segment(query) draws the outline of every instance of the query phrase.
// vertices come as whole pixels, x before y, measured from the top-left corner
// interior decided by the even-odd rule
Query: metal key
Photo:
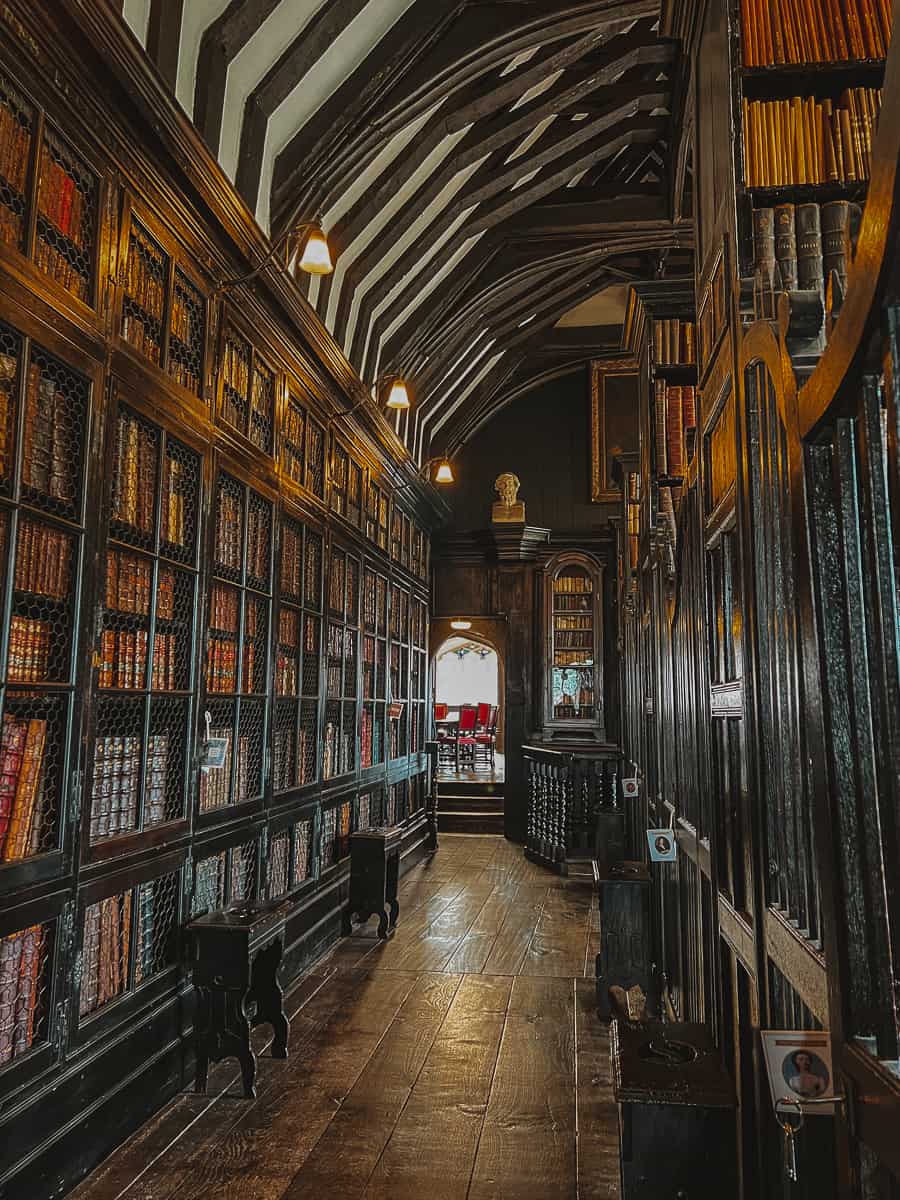
[[[785,1177],[792,1182],[797,1182],[798,1177],[795,1138],[793,1126],[786,1122],[782,1124],[783,1134],[783,1161]]]
[[[785,1176],[790,1182],[798,1182],[798,1169],[796,1151],[796,1136],[803,1124],[804,1118],[802,1106],[795,1097],[783,1097],[776,1106],[776,1118],[783,1132],[783,1165]],[[797,1123],[793,1124],[790,1119],[782,1115],[780,1109],[784,1106],[791,1106],[796,1108],[797,1114]]]

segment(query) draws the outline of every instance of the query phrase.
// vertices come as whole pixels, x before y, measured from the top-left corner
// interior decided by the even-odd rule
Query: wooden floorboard
[[[554,876],[524,859],[521,849],[501,838],[443,835],[439,854],[409,871],[401,886],[401,911],[396,936],[380,943],[371,927],[343,940],[292,988],[285,1001],[291,1017],[290,1059],[272,1060],[265,1030],[253,1033],[259,1060],[256,1100],[242,1099],[238,1066],[230,1060],[211,1069],[208,1097],[180,1094],[71,1194],[72,1200],[353,1200],[618,1200],[616,1112],[610,1085],[607,1031],[597,1020],[594,1002],[594,957],[599,947],[596,899],[586,884]]]

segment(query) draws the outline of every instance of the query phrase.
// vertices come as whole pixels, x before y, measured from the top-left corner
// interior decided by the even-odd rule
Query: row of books
[[[98,686],[103,689],[135,690],[144,688],[146,681],[146,657],[149,638],[147,631],[105,630],[101,634],[100,659]],[[151,691],[174,691],[177,686],[179,652],[177,634],[157,632],[154,636],[154,654],[151,675]]]
[[[105,605],[108,610],[144,616],[149,615],[153,583],[153,566],[152,561],[124,552],[110,550],[107,556],[107,569],[105,595]],[[173,620],[175,616],[175,572],[170,568],[161,566],[157,583],[157,617],[164,620]]]
[[[85,302],[89,300],[91,268],[91,262],[86,258],[73,259],[72,252],[67,253],[57,248],[53,241],[41,235],[40,229],[35,246],[34,260],[37,267],[77,298]]]
[[[230,793],[231,779],[233,732],[230,727],[216,727],[211,730],[211,736],[226,739],[227,743],[224,767],[201,772],[200,789],[200,811],[203,812],[232,803],[241,803],[251,797],[250,763],[251,741],[249,735],[241,734],[238,740],[236,791],[233,800]]]
[[[298,822],[293,828],[294,860],[293,881],[295,885],[301,883],[310,877],[312,865],[312,846],[313,824],[309,818]]]
[[[350,836],[352,825],[352,803],[348,801],[340,805],[324,810],[322,814],[320,836],[320,869],[324,869],[345,858],[350,853]]]
[[[159,330],[153,321],[145,316],[141,310],[135,311],[130,308],[126,299],[123,311],[121,333],[123,340],[152,362],[159,365],[161,357],[161,348]]]
[[[71,589],[71,571],[73,552],[73,537],[58,529],[36,522],[29,518],[22,518],[19,525],[14,582],[16,590],[56,600],[66,599]]]
[[[275,386],[275,378],[272,372],[258,364],[254,366],[251,394],[251,414],[257,417],[264,423],[271,423],[273,418]]]
[[[268,872],[268,894],[271,899],[284,895],[289,889],[289,873],[291,842],[290,829],[284,829],[275,834],[271,839],[269,847],[267,868]]]
[[[593,647],[591,644],[587,649],[569,650],[554,648],[553,663],[554,667],[569,667],[580,664],[589,663],[592,661]]]
[[[43,1013],[42,1001],[44,992],[43,967],[46,957],[47,929],[38,923],[20,931],[9,934],[0,939],[0,1067],[27,1052],[34,1043]]]
[[[210,627],[215,630],[234,634],[238,634],[240,617],[240,592],[235,588],[216,583],[212,587],[210,599]],[[252,606],[248,606],[248,616],[253,619],[251,615],[255,611]]]
[[[174,353],[170,346],[167,368],[169,375],[181,386],[194,393],[199,393],[201,382],[199,372],[200,358],[187,358],[180,354]]]
[[[93,763],[90,833],[92,841],[137,829],[139,811],[142,738],[136,735],[106,735],[95,740]],[[165,821],[169,758],[169,733],[152,734],[148,739],[143,813],[144,827]]]
[[[664,365],[693,365],[696,361],[695,332],[694,323],[676,318],[656,319],[653,324],[653,341],[654,363]]]
[[[138,919],[138,944],[135,958],[134,981],[135,987],[171,961],[167,953],[167,934],[171,931],[177,916],[176,888],[180,879],[178,873],[140,884],[137,895]]]
[[[31,129],[24,115],[10,107],[8,98],[4,95],[0,101],[0,173],[13,190],[23,197],[26,188],[31,142]]]
[[[554,630],[554,644],[557,649],[588,649],[593,647],[593,630],[589,627],[587,630],[562,632]]]
[[[38,209],[64,236],[81,250],[85,250],[85,198],[74,173],[45,144],[41,151]]]
[[[206,688],[209,693],[220,694],[233,694],[237,691],[238,683],[237,673],[238,653],[237,641],[219,636],[211,636],[208,642]],[[257,661],[255,641],[245,640],[243,647],[242,661],[243,667],[241,685],[245,693],[257,690],[255,676]]]
[[[227,570],[240,572],[244,564],[242,540],[243,528],[243,505],[241,497],[223,487],[219,493],[216,533],[215,558],[217,565]],[[267,582],[269,573],[270,535],[271,523],[266,513],[252,504],[247,513],[247,539],[246,568],[248,576]]]
[[[687,468],[686,443],[687,430],[696,428],[697,421],[696,406],[696,392],[694,386],[667,386],[664,380],[657,380],[655,384],[654,401],[654,416],[656,471],[658,476],[682,476]]]
[[[125,266],[125,294],[151,319],[150,324],[156,323],[156,341],[160,341],[160,324],[162,320],[167,286],[167,263],[163,252],[154,246],[139,227],[133,222],[130,235],[128,254]]]
[[[299,685],[299,675],[297,658],[279,650],[276,660],[276,695],[281,696],[293,697],[298,695]]]
[[[81,1017],[85,1017],[104,1006],[127,990],[132,914],[132,892],[128,891],[101,901],[86,908],[82,949],[82,974],[79,1011]]]
[[[743,64],[747,67],[885,58],[890,43],[892,23],[890,0],[741,0]]]
[[[361,718],[361,767],[365,769],[382,762],[384,754],[384,714],[383,705],[376,706],[368,704],[363,707]]]
[[[49,671],[51,640],[51,623],[46,620],[13,615],[10,626],[7,671],[7,677],[10,682],[29,683],[41,682],[48,679]]]
[[[246,400],[250,389],[250,350],[248,345],[232,336],[227,336],[224,343],[224,347],[221,370],[224,384]]]
[[[281,537],[280,568],[279,578],[282,593],[300,600],[303,595],[302,573],[303,569],[302,528],[286,521],[282,526]]]
[[[390,720],[389,725],[389,749],[391,761],[406,755],[406,716],[405,711],[400,720]]]
[[[73,397],[65,394],[52,373],[45,370],[33,359],[28,368],[23,449],[22,478],[25,486],[56,500],[71,501],[75,498],[79,469],[81,431],[73,414]]]
[[[177,277],[173,297],[170,319],[170,328],[172,335],[180,341],[184,347],[190,348],[199,360],[202,353],[203,327],[203,301],[199,294],[191,288],[192,294],[188,292],[186,285]]]
[[[192,493],[198,471],[191,469],[190,463],[169,453],[164,457],[163,470],[162,521],[161,540],[171,546],[186,548],[189,530],[188,519],[193,520],[194,508]]]
[[[755,209],[753,215],[753,239],[754,269],[766,285],[776,290],[822,290],[834,274],[844,293],[852,254],[853,233],[861,218],[861,207],[846,201],[832,201],[820,206],[814,203],[795,205],[788,203],[769,208]]]
[[[113,474],[112,515],[114,520],[130,527],[145,535],[151,535],[154,530],[158,441],[156,432],[128,412],[122,411],[119,416],[116,429],[115,459]]]
[[[554,599],[554,609],[559,611],[570,612],[586,611],[590,609],[591,605],[591,597],[589,593],[568,595],[555,592]]]
[[[579,575],[558,575],[553,582],[553,590],[556,595],[584,594],[593,592],[592,582],[587,575],[577,574]]]
[[[44,785],[44,758],[47,747],[47,720],[37,718],[27,719],[14,717],[7,712],[3,717],[0,739],[0,861],[9,862],[33,856],[40,849],[45,814],[42,793]]]
[[[592,620],[589,615],[583,616],[563,616],[557,615],[554,619],[554,626],[557,631],[571,631],[588,630],[592,629]]]
[[[350,772],[354,769],[355,732],[352,727],[342,730],[338,719],[326,720],[324,734],[322,768],[323,778],[327,780]]]
[[[857,87],[845,90],[837,103],[828,98],[818,102],[813,96],[763,101],[743,101],[744,137],[744,173],[746,187],[771,187],[868,180],[870,174],[872,143],[881,103],[881,89]]]

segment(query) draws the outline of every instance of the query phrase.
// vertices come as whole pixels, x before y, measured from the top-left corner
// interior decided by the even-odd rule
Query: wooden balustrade
[[[571,861],[596,859],[605,862],[621,858],[624,853],[624,813],[619,787],[622,759],[618,748],[577,753],[526,745],[523,750],[528,788],[526,827],[526,853],[532,860],[565,874]]]

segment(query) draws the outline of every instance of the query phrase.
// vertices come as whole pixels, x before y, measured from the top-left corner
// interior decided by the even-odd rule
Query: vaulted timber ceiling
[[[124,0],[124,17],[171,84],[179,100],[262,225],[276,236],[294,222],[321,215],[337,262],[334,274],[323,280],[299,277],[300,285],[364,382],[393,370],[405,374],[416,404],[397,426],[417,458],[455,447],[504,404],[538,383],[576,368],[603,347],[603,331],[593,327],[554,328],[565,314],[605,288],[666,270],[672,275],[690,271],[691,226],[675,220],[669,158],[678,67],[677,46],[658,36],[659,0],[139,0]]]

